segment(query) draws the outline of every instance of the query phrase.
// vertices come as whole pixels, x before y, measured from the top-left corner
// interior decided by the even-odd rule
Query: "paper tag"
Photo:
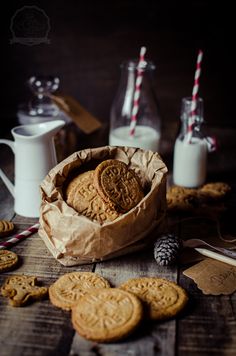
[[[236,267],[208,258],[189,268],[183,272],[184,275],[194,280],[198,287],[205,294],[218,295],[222,294],[227,295],[232,294],[236,289]]]
[[[64,95],[52,95],[50,96],[55,103],[60,109],[60,110],[64,111],[66,115],[70,117],[71,119],[84,133],[89,134],[95,131],[101,127],[102,125],[100,121],[90,113],[81,106],[79,102],[70,96]]]

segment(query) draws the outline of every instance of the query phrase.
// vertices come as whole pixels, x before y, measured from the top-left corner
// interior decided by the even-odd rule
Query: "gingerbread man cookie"
[[[45,297],[49,289],[45,287],[40,287],[36,285],[37,281],[37,278],[33,276],[15,275],[7,278],[4,284],[1,289],[2,296],[9,298],[9,302],[12,306],[17,307],[23,306],[30,300],[37,300]]]

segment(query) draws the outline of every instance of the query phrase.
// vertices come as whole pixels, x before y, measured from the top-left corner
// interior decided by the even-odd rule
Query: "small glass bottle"
[[[181,127],[180,132],[175,142],[173,164],[173,180],[174,184],[181,186],[193,188],[201,186],[206,181],[207,165],[207,156],[208,148],[202,128],[202,125],[204,121],[203,110],[203,99],[198,97],[196,107],[192,129],[193,130],[189,131],[189,122],[191,114],[192,100],[189,96],[182,99],[181,114]]]
[[[130,135],[130,127],[133,105],[138,62],[134,60],[130,60],[122,63],[121,68],[121,76],[119,86],[111,108],[109,141],[109,145],[116,146],[120,146],[137,147],[158,152],[160,146],[161,124],[158,101],[153,86],[153,73],[155,69],[155,65],[151,61],[146,61],[146,65],[143,69],[143,75],[139,101],[139,105],[134,135]]]

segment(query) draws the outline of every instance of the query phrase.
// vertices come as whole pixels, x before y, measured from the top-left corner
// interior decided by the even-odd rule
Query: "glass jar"
[[[77,131],[74,124],[72,123],[70,119],[54,102],[51,97],[58,88],[60,83],[59,78],[51,76],[31,76],[27,82],[28,85],[33,94],[32,98],[28,103],[20,105],[17,112],[18,122],[23,125],[27,124],[44,123],[52,120],[56,120],[60,119],[65,121],[65,126],[54,136],[58,163],[72,153],[77,149]]]
[[[134,102],[138,62],[133,60],[122,63],[121,68],[121,76],[119,86],[111,108],[110,124],[109,141],[109,145],[114,146],[121,146],[136,147],[154,151],[158,151],[160,146],[161,128],[161,122],[158,101],[153,86],[153,73],[155,69],[155,65],[151,61],[146,61],[142,71],[142,78],[136,124],[133,136],[130,133],[130,129],[131,119]]]
[[[175,142],[173,164],[173,180],[174,184],[181,186],[193,188],[201,186],[206,181],[207,165],[207,156],[208,148],[204,133],[203,132],[202,125],[204,121],[203,106],[203,99],[198,97],[196,104],[196,108],[194,112],[194,119],[192,116],[192,98],[188,97],[182,98],[181,115],[181,125],[180,132]],[[193,120],[192,127],[189,126],[191,120]]]
[[[45,77],[39,76],[31,76],[27,82],[29,87],[33,94],[32,98],[28,103],[20,105],[17,114],[19,123],[23,125],[27,124],[40,123],[55,119],[56,118],[58,119],[59,115],[61,114],[57,106],[53,102],[50,96],[53,93],[58,89],[59,85],[59,78],[49,76]]]

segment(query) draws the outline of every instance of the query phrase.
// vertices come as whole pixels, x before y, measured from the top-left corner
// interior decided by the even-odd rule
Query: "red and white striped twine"
[[[22,233],[17,234],[8,240],[0,243],[0,250],[3,249],[9,248],[10,247],[17,243],[21,240],[25,238],[26,237],[30,236],[32,234],[37,232],[39,228],[39,223],[37,223],[26,230],[21,232]]]
[[[133,103],[131,118],[130,129],[130,136],[132,136],[133,137],[135,133],[135,129],[137,121],[137,116],[139,108],[139,103],[141,88],[143,77],[143,73],[146,63],[145,59],[144,58],[146,51],[146,47],[141,47],[139,60],[137,68],[137,75],[136,79],[134,96]]]
[[[199,87],[199,80],[201,72],[201,64],[203,55],[203,51],[201,50],[199,50],[197,60],[195,73],[193,90],[192,93],[192,98],[190,114],[188,122],[188,127],[187,142],[189,143],[192,141],[191,140],[196,113],[197,103]]]

